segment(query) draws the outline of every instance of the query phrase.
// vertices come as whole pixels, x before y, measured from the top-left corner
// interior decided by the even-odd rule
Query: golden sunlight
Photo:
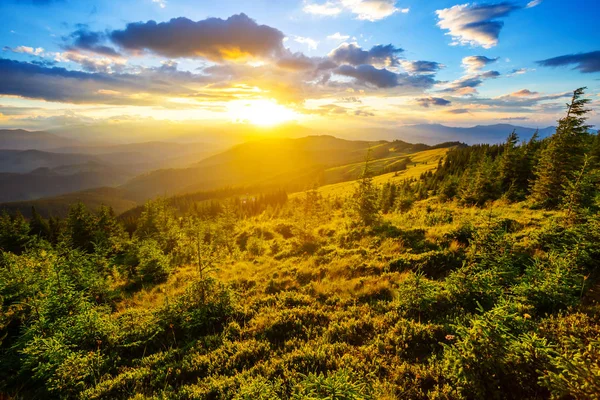
[[[272,126],[291,121],[300,120],[301,114],[289,108],[279,104],[275,100],[260,99],[255,100],[239,100],[231,101],[228,105],[228,113],[234,122],[250,123],[255,125],[264,126]]]

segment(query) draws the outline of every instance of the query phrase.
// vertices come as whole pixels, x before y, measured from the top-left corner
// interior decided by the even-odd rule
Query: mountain
[[[89,208],[94,210],[103,205],[112,207],[117,214],[122,213],[137,206],[136,202],[126,197],[126,193],[120,189],[109,187],[102,187],[89,190],[80,191],[42,199],[25,201],[11,202],[5,203],[0,205],[0,211],[4,210],[11,214],[19,212],[26,217],[30,217],[33,206],[43,217],[48,217],[52,216],[63,217],[67,215],[71,205],[80,202],[84,203]]]
[[[68,146],[55,149],[53,151],[64,153],[75,153],[93,155],[104,161],[114,164],[123,164],[134,163],[141,167],[145,165],[146,171],[159,168],[176,167],[181,167],[188,166],[203,159],[223,149],[221,146],[207,143],[182,143],[158,141],[108,145],[100,145],[92,146],[88,145]]]
[[[30,172],[39,168],[53,168],[65,165],[78,164],[82,164],[94,161],[99,163],[100,159],[92,155],[80,154],[66,154],[49,152],[37,150],[0,150],[0,172],[17,173],[23,173]]]
[[[68,139],[43,131],[29,131],[21,129],[0,129],[0,149],[26,150],[29,149],[46,150],[66,146],[71,146],[78,143],[75,139]]]
[[[245,185],[278,184],[289,189],[298,189],[325,180],[325,171],[329,168],[349,164],[362,162],[369,151],[374,159],[396,157],[431,148],[424,144],[415,145],[401,141],[386,142],[351,141],[323,135],[292,139],[272,138],[240,144],[226,151],[205,159],[187,168],[157,170],[134,178],[121,187],[129,193],[131,198],[141,201],[160,195],[176,195],[225,187]],[[330,178],[326,180],[331,183]]]
[[[7,202],[23,200],[30,200],[104,186],[116,186],[123,183],[135,175],[130,169],[90,162],[85,164],[62,166],[54,168],[39,168],[27,173],[0,173],[0,202]]]
[[[485,125],[479,125],[471,127],[451,127],[439,124],[421,124],[417,125],[409,125],[397,128],[397,133],[405,140],[417,139],[426,143],[438,143],[442,141],[458,141],[469,144],[490,143],[490,144],[503,142],[510,133],[515,130],[521,140],[528,140],[534,133],[538,129],[507,124]],[[555,131],[555,127],[540,128],[538,134],[542,138],[552,135]]]

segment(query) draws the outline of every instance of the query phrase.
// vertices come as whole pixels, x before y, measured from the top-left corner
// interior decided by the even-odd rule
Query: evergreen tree
[[[365,163],[361,177],[353,195],[353,208],[362,223],[366,226],[372,226],[378,219],[378,191],[373,182],[370,169],[370,149],[365,159]]]
[[[49,222],[42,217],[32,205],[32,216],[29,224],[30,226],[30,230],[29,235],[37,236],[46,240],[51,240],[52,234]]]
[[[574,91],[571,103],[569,104],[566,117],[560,119],[555,133],[550,139],[548,145],[542,152],[535,173],[535,180],[532,190],[531,199],[534,204],[545,208],[556,208],[563,200],[567,183],[573,180],[582,167],[589,126],[585,124],[586,114],[590,111],[584,107],[591,100],[582,98],[585,88],[580,88]]]
[[[517,145],[518,141],[518,136],[514,130],[508,137],[504,145],[504,149],[499,162],[499,171],[500,188],[504,196],[510,200],[515,200],[517,197],[518,189],[517,184],[520,165],[520,150]]]

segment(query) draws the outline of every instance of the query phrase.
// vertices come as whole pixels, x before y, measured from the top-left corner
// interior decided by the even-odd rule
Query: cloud
[[[281,58],[277,61],[277,65],[281,68],[291,70],[306,70],[311,69],[317,67],[314,59],[306,56],[301,53],[294,53]]]
[[[514,69],[506,76],[510,76],[521,75],[526,73],[531,70],[526,68],[517,68],[519,69]]]
[[[182,96],[191,95],[193,91],[182,86],[184,82],[200,81],[206,77],[181,72],[165,71],[158,69],[146,69],[137,74],[110,74],[98,72],[94,73],[78,71],[71,71],[64,68],[40,66],[36,64],[5,59],[0,58],[0,94],[18,96],[49,101],[82,104],[156,105],[161,103],[163,97],[173,95]],[[105,94],[119,92],[120,96]]]
[[[443,65],[437,62],[431,61],[401,61],[402,67],[408,72],[412,74],[426,74],[435,73],[441,69]]]
[[[165,0],[152,0],[153,3],[158,4],[160,8],[166,8],[167,1]]]
[[[336,74],[348,77],[352,77],[358,85],[365,85],[380,88],[389,88],[402,87],[424,89],[431,87],[436,81],[429,75],[417,75],[399,74],[383,69],[378,69],[370,65],[360,65],[356,67],[349,65],[342,65],[334,71]]]
[[[574,69],[576,69],[583,73],[587,73],[600,72],[600,51],[592,51],[594,52],[571,54],[565,55],[539,61],[536,61],[539,65],[547,67],[557,67],[575,64]]]
[[[408,13],[410,8],[396,8],[396,0],[331,0],[324,3],[314,3],[310,2],[305,4],[303,11],[311,14],[323,16],[335,16],[345,11],[354,14],[358,20],[376,21],[386,18],[398,12],[403,13]]]
[[[327,36],[327,39],[338,41],[344,41],[350,38],[350,36],[348,35],[344,35],[339,32],[334,33],[334,34]]]
[[[399,10],[399,9],[395,7],[396,0],[341,0],[342,4],[353,13],[356,14],[358,20],[377,21],[386,18],[397,12],[402,11],[403,13],[407,13],[408,9]]]
[[[526,8],[532,8],[537,6],[541,4],[543,0],[533,0],[528,3],[527,2]]]
[[[27,54],[34,56],[39,56],[43,55],[44,51],[44,48],[39,47],[35,48],[27,46],[18,46],[14,48],[13,48],[6,46],[2,49],[5,51],[10,51],[14,53],[18,53]]]
[[[536,106],[540,107],[549,104],[542,102],[547,102],[567,98],[573,94],[570,92],[565,92],[552,94],[542,95],[536,92],[532,92],[526,89],[493,98],[481,98],[477,97],[465,98],[454,98],[453,101],[464,105],[475,105],[479,107],[496,108],[513,112],[524,112],[532,107]]]
[[[106,34],[99,32],[95,32],[89,31],[84,25],[77,30],[70,34],[68,38],[73,40],[72,44],[65,47],[69,50],[87,51],[113,57],[121,56],[118,52],[112,48],[102,44],[107,39]]]
[[[503,2],[495,4],[468,4],[456,5],[450,8],[435,11],[439,19],[438,25],[441,29],[448,30],[448,33],[453,39],[452,45],[465,45],[480,46],[484,48],[491,48],[497,44],[500,32],[504,24],[500,19],[507,16],[514,11],[522,7],[509,2]]]
[[[416,104],[417,104],[423,107],[428,108],[431,106],[447,106],[451,104],[451,101],[447,100],[443,98],[435,97],[426,97],[422,98],[419,98],[415,99]]]
[[[485,56],[467,56],[462,59],[462,65],[467,71],[474,72],[478,71],[482,69],[488,65],[495,62],[500,58],[489,58]]]
[[[378,45],[374,46],[369,50],[363,50],[357,43],[344,43],[330,52],[328,56],[331,60],[339,64],[349,64],[355,66],[366,64],[371,64],[389,66],[397,65],[399,61],[397,54],[401,53],[405,50],[397,48],[390,44],[386,45]]]
[[[298,36],[294,36],[294,41],[298,43],[305,44],[307,45],[310,50],[316,50],[318,46],[319,42],[311,38]]]
[[[249,58],[266,59],[280,54],[283,50],[283,33],[277,29],[264,25],[259,25],[245,14],[239,14],[232,16],[225,20],[218,18],[210,18],[196,22],[183,17],[171,19],[167,22],[158,23],[154,21],[131,23],[123,30],[112,31],[109,35],[112,41],[124,49],[135,52],[149,51],[165,57],[174,58],[184,57],[189,58],[205,58],[212,61],[235,60],[244,60]]]
[[[307,13],[316,15],[325,16],[334,16],[340,14],[343,10],[341,6],[337,5],[334,3],[329,1],[322,4],[312,4],[314,3],[305,4],[303,11]]]
[[[502,117],[504,118],[499,118],[499,120],[512,121],[518,121],[527,120],[530,118],[526,117]]]
[[[537,92],[533,92],[527,89],[523,89],[518,91],[517,91],[510,94],[510,96],[515,97],[525,97],[534,96],[540,94]]]
[[[119,57],[95,56],[91,56],[75,51],[68,51],[60,53],[54,53],[54,62],[73,62],[79,64],[85,71],[92,72],[101,72],[110,73],[121,70],[125,65],[127,61],[124,59]]]
[[[456,109],[448,110],[445,112],[452,114],[465,114],[471,112],[467,109],[462,108],[460,109]]]
[[[476,88],[482,84],[486,79],[494,79],[500,76],[500,73],[497,71],[487,71],[482,73],[467,75],[457,80],[453,81],[446,85],[447,88],[441,91],[443,92],[450,93],[454,93],[460,95],[465,95],[477,93]]]

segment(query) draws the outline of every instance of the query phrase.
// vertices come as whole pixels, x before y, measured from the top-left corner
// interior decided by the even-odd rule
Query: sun
[[[253,100],[237,100],[231,101],[228,105],[228,113],[234,122],[249,123],[260,126],[272,126],[300,119],[301,115],[295,111],[289,108],[279,104],[276,101],[267,99],[257,99]]]

